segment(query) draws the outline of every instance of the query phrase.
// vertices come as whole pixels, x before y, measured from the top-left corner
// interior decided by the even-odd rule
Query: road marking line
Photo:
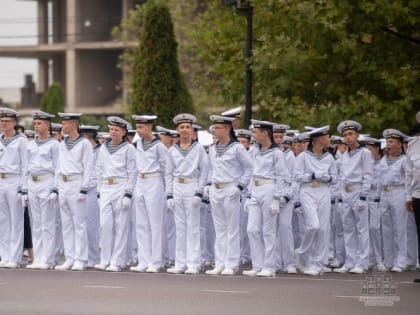
[[[360,299],[360,296],[343,296],[333,295],[333,297],[338,298],[347,298],[356,299]]]
[[[213,293],[224,293],[241,294],[249,294],[249,291],[234,291],[218,290],[203,290],[204,292]]]
[[[86,285],[82,287],[87,288],[95,288],[112,289],[121,289],[125,287],[118,286],[114,286],[98,285]]]

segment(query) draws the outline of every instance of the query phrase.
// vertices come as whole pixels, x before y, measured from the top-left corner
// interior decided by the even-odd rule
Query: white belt
[[[234,185],[234,182],[229,182],[227,183],[213,183],[213,186],[217,189],[221,189]]]
[[[179,183],[183,184],[196,182],[197,180],[196,178],[182,177],[175,177],[174,180],[178,183]]]
[[[321,182],[314,180],[312,182],[308,182],[302,183],[302,187],[308,187],[315,188],[327,186],[329,185],[326,183]]]
[[[0,173],[0,177],[1,179],[12,178],[20,177],[20,175],[19,174],[7,173]]]
[[[344,185],[343,189],[347,192],[351,192],[362,189],[363,188],[362,184],[350,184],[352,185],[348,184],[350,185]]]
[[[43,180],[48,179],[54,178],[54,175],[50,173],[51,174],[35,175],[29,175],[29,178],[34,182],[38,182]]]
[[[161,175],[161,173],[159,172],[151,172],[149,173],[138,173],[138,177],[142,179],[154,177],[160,177]]]
[[[125,183],[128,182],[128,178],[126,177],[109,177],[111,178],[107,178],[103,179],[103,183],[108,185],[112,185],[121,183]]]
[[[384,185],[382,186],[382,190],[385,192],[389,192],[394,190],[403,189],[405,188],[405,185],[401,184],[402,185]]]
[[[272,179],[256,179],[254,180],[253,181],[253,185],[257,187],[260,186],[264,186],[262,185],[274,183],[274,180]]]
[[[65,182],[73,181],[77,180],[81,180],[83,178],[82,175],[60,175],[61,180]]]

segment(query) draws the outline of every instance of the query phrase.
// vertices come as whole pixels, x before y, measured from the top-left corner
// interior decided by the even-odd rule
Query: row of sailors
[[[139,140],[132,146],[124,139],[130,124],[119,117],[109,117],[110,139],[92,151],[92,142],[78,134],[79,113],[60,113],[65,140],[59,143],[50,135],[52,115],[39,111],[33,112],[34,128],[39,135],[29,144],[13,130],[19,113],[4,108],[0,110],[2,135],[0,146],[1,202],[0,267],[16,268],[20,265],[23,222],[23,206],[28,203],[31,212],[35,260],[28,268],[50,269],[55,265],[61,223],[66,262],[54,268],[61,270],[83,270],[89,265],[101,270],[118,271],[131,262],[137,263],[129,270],[140,272],[158,272],[167,261],[175,259],[175,264],[167,272],[197,274],[205,262],[214,261],[215,265],[207,274],[233,275],[238,271],[240,263],[250,258],[253,269],[244,271],[244,275],[273,276],[277,270],[296,274],[296,267],[307,275],[318,275],[328,271],[329,262],[336,272],[364,273],[372,264],[380,271],[416,268],[418,256],[414,215],[405,209],[405,184],[410,198],[409,186],[418,189],[418,175],[406,185],[407,160],[401,148],[405,136],[391,128],[383,132],[387,142],[387,156],[381,159],[358,142],[361,124],[348,120],[340,123],[337,129],[343,136],[348,149],[333,156],[327,150],[330,144],[329,125],[309,131],[309,147],[296,156],[291,150],[279,150],[286,128],[274,129],[274,123],[254,120],[252,133],[257,145],[246,148],[237,142],[233,132],[233,117],[210,115],[215,143],[207,151],[191,137],[195,117],[189,114],[178,114],[174,119],[180,139],[168,149],[152,131],[156,116],[133,115]],[[378,147],[374,139],[370,139],[373,147]]]

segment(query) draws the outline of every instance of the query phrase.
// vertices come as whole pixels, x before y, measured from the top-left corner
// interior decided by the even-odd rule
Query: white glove
[[[85,201],[87,198],[87,194],[81,193],[79,193],[78,198],[77,200],[80,201]]]
[[[170,198],[166,200],[168,209],[173,212],[174,210],[174,205],[175,207],[174,199],[172,198]]]
[[[122,200],[121,205],[122,210],[128,210],[131,206],[131,198],[130,198],[126,196],[124,196]]]
[[[48,196],[48,201],[52,202],[56,201],[56,200],[58,196],[59,195],[55,192],[51,192]]]
[[[293,208],[294,212],[296,212],[297,214],[301,214],[303,213],[302,210],[301,204],[300,202],[296,202],[294,205],[294,210]]]
[[[198,196],[193,196],[192,201],[192,205],[193,209],[200,209],[201,205],[201,200],[202,198]]]
[[[273,199],[272,204],[271,202],[270,210],[271,214],[278,214],[280,211],[280,200],[278,199]]]
[[[247,214],[250,210],[251,202],[251,199],[250,198],[246,198],[245,201],[244,206],[244,210]]]
[[[313,180],[312,175],[311,173],[307,173],[305,174],[304,175],[304,182],[311,182]]]
[[[209,194],[210,185],[205,185],[203,189],[203,198],[207,198],[208,200]]]
[[[21,196],[22,208],[25,208],[28,204],[28,195],[26,194],[22,194]]]
[[[316,173],[315,176],[316,180],[319,180],[320,182],[324,182],[326,183],[330,181],[331,177],[328,173]]]
[[[280,209],[285,207],[286,206],[288,202],[284,196],[283,196],[281,197],[280,197],[279,201],[279,205]]]
[[[232,200],[239,198],[242,192],[237,185],[236,187],[235,185],[234,190],[234,191],[230,197],[231,201]]]
[[[358,211],[362,211],[367,210],[368,206],[367,200],[363,200],[359,199],[356,206]]]

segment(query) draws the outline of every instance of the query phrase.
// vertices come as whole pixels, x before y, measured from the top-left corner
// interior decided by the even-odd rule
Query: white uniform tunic
[[[174,210],[174,214],[176,234],[175,261],[175,268],[180,269],[190,268],[195,269],[200,269],[200,212],[203,189],[207,181],[208,165],[208,158],[203,146],[196,141],[193,141],[188,149],[185,150],[181,149],[179,143],[174,144],[169,150],[169,156],[166,175],[166,185],[168,198],[173,196],[175,204]],[[200,201],[198,207],[194,208],[193,201],[194,196],[200,197]]]
[[[369,212],[367,207],[361,209],[358,205],[360,197],[366,198],[371,187],[374,161],[371,152],[363,146],[360,146],[353,151],[346,151],[342,157],[342,185],[341,195],[342,193],[343,206],[341,210],[341,215],[343,223],[346,258],[344,267],[350,269],[357,267],[367,271],[369,260],[369,237],[368,216]]]
[[[136,176],[135,148],[126,141],[117,146],[111,146],[109,141],[108,141],[100,147],[96,164],[96,171],[98,186],[100,193],[100,209],[101,243],[100,264],[105,266],[112,265],[120,268],[125,266],[127,255],[128,227],[131,217],[130,207],[126,208],[122,208],[122,201],[124,197],[131,198],[135,187]]]
[[[5,139],[3,134],[0,139],[0,232],[0,254],[2,263],[20,263],[22,258],[24,218],[24,211],[21,200],[21,194],[17,192],[21,190],[24,178],[23,170],[26,168],[26,156],[27,142],[26,138],[17,133],[12,139]]]
[[[235,141],[232,141],[224,147],[218,144],[212,146],[209,151],[210,163],[209,180],[212,184],[209,191],[209,196],[215,230],[215,265],[217,269],[226,268],[237,270],[239,266],[240,254],[240,246],[239,223],[240,199],[241,191],[237,186],[247,187],[252,173],[252,161],[250,156],[242,145]]]
[[[271,206],[274,198],[279,198],[289,195],[288,173],[285,164],[285,155],[274,143],[271,147],[264,151],[259,150],[253,159],[253,174],[250,186],[251,199],[248,208],[248,223],[247,230],[250,244],[253,269],[257,271],[264,269],[274,272],[276,271],[275,255],[276,238],[277,213],[272,213]],[[279,211],[285,211],[286,206]]]
[[[86,195],[89,184],[93,155],[91,143],[81,135],[75,141],[71,141],[72,145],[67,145],[69,139],[67,138],[59,144],[59,159],[57,172],[58,182],[59,201],[61,214],[64,248],[66,259],[66,263],[72,264],[76,262],[86,267],[88,260],[87,216],[87,199],[81,199],[80,192],[83,191]]]
[[[56,213],[57,209],[55,201],[47,200],[52,191],[57,189],[57,184],[55,174],[57,168],[59,149],[59,143],[55,137],[51,136],[44,140],[39,140],[37,137],[32,141],[28,143],[27,154],[28,162],[25,171],[26,178],[24,186],[28,189],[29,206],[32,222],[32,234],[34,258],[34,264],[46,264],[51,266],[55,264],[56,228]]]
[[[407,265],[407,225],[408,213],[406,209],[405,199],[405,184],[406,158],[405,154],[401,154],[394,161],[385,156],[381,161],[382,167],[379,180],[379,185],[378,189],[381,194],[380,209],[382,213],[382,225],[384,256],[384,263],[386,267],[398,267],[404,269]]]
[[[138,250],[138,260],[139,268],[153,268],[160,269],[163,265],[164,236],[165,208],[166,210],[164,179],[166,171],[166,165],[168,156],[168,152],[165,146],[161,142],[157,136],[152,142],[148,143],[141,139],[137,141],[136,152],[137,182],[135,192],[136,222],[136,226]]]
[[[331,197],[329,187],[329,183],[334,184],[337,180],[337,169],[335,159],[330,153],[326,151],[321,155],[315,155],[311,150],[306,150],[297,157],[295,165],[295,181],[301,185],[300,190],[300,200],[302,207],[305,220],[305,228],[300,247],[295,251],[301,257],[305,268],[319,272],[328,264],[328,256],[330,231]],[[314,179],[314,174],[324,174],[329,175],[329,180],[324,180]]]

